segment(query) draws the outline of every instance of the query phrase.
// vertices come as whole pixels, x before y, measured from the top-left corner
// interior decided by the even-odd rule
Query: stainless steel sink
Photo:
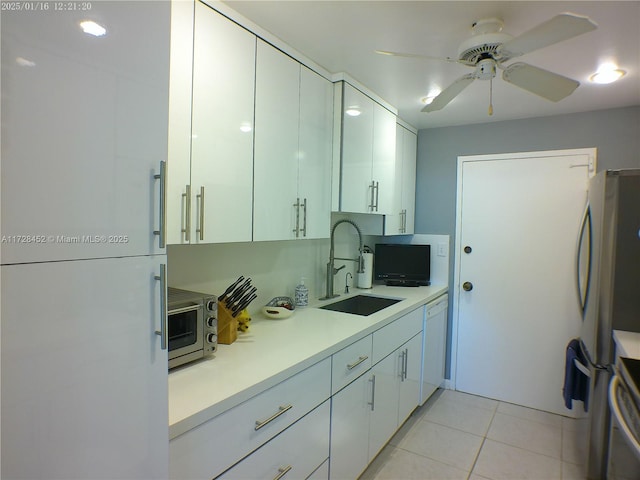
[[[318,308],[329,310],[358,315],[367,316],[377,312],[394,304],[401,301],[401,299],[388,298],[369,295],[356,295]]]

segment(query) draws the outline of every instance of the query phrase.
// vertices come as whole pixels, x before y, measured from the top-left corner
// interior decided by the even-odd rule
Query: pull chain
[[[492,83],[493,77],[492,77],[489,79],[490,83],[490,92],[489,103],[488,114],[490,117],[493,113],[492,96]]]

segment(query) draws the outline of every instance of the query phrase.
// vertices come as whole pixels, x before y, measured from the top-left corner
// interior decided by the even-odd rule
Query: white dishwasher
[[[444,383],[447,325],[448,295],[444,294],[426,305],[426,310],[424,318],[423,333],[423,350],[421,380],[420,399],[419,405],[423,405],[425,401]]]

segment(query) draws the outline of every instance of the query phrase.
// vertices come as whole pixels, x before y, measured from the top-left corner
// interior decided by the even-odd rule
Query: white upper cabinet
[[[333,138],[333,84],[308,68],[301,66],[300,85],[300,107],[298,181],[298,196],[307,206],[300,212],[307,215],[301,219],[301,229],[304,221],[304,230],[298,237],[315,238],[329,238],[331,219],[331,181]]]
[[[257,49],[256,84],[256,109],[254,207],[254,240],[274,240],[294,238],[296,204],[298,171],[298,139],[300,64],[273,47],[260,40]]]
[[[256,114],[254,168],[254,240],[278,240],[300,238],[321,238],[329,236],[331,181],[333,92],[331,83],[260,39],[257,50],[256,85]]]
[[[384,235],[414,234],[415,200],[416,166],[417,152],[417,135],[397,123],[396,128],[396,154],[395,177],[392,214],[385,216]]]
[[[392,214],[395,168],[396,124],[395,115],[347,83],[344,83],[343,97],[342,140],[340,209],[342,212]]]
[[[173,144],[171,161],[178,165],[170,167],[170,216],[171,243],[214,243],[252,240],[253,142],[255,63],[256,37],[204,4],[196,1],[193,34],[193,47],[192,98],[188,96],[188,83],[184,72],[172,73],[172,79],[177,75],[176,92],[172,92],[172,119],[171,123]],[[181,23],[182,30],[176,32],[183,40],[176,39],[174,45],[177,49],[184,43],[185,51],[175,51],[176,68],[185,68],[183,55],[188,55],[188,23]],[[187,177],[188,147],[190,145],[190,169]],[[185,122],[190,126],[188,143]],[[190,107],[191,119],[187,116]]]
[[[99,19],[107,32],[102,36],[87,35],[80,27],[76,12],[2,12],[2,171],[1,198],[2,264],[165,253],[153,231],[161,232],[161,198],[160,165],[167,160],[167,101],[169,85],[169,3],[160,3],[152,7],[145,2],[93,2],[90,17]]]

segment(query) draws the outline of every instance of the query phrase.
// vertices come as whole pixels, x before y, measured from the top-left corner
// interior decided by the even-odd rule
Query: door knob
[[[472,248],[469,246],[465,246],[464,248],[464,252],[468,254],[470,254],[472,252]]]
[[[464,282],[462,286],[463,290],[467,291],[471,291],[473,289],[473,285],[472,283],[467,281],[468,282]]]

